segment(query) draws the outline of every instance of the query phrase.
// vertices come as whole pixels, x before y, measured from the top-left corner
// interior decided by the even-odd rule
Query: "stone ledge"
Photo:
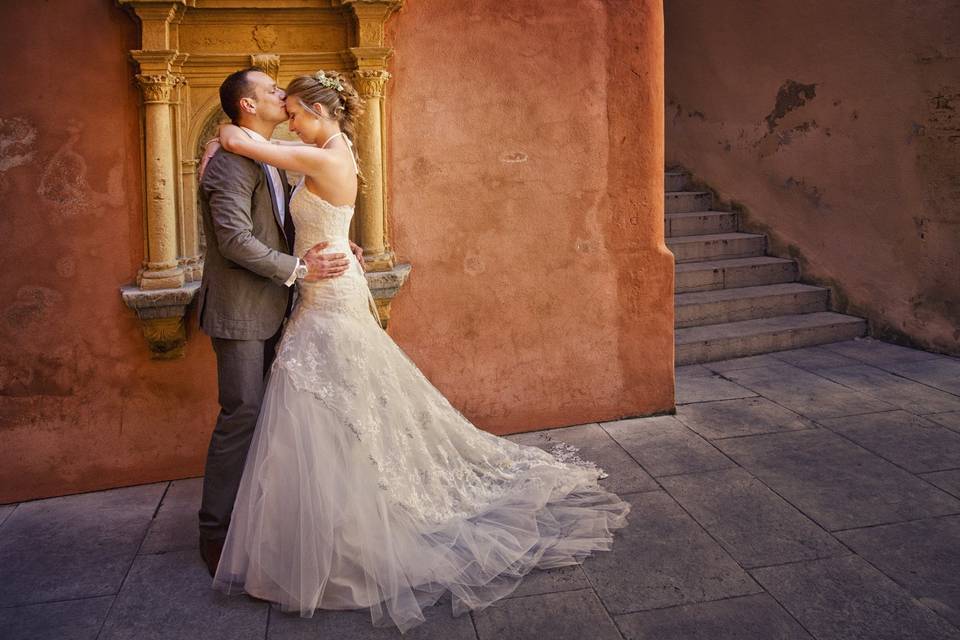
[[[186,333],[184,321],[189,306],[198,294],[200,282],[188,282],[183,287],[153,290],[145,290],[132,285],[120,287],[120,292],[124,303],[136,313],[154,359],[174,359],[183,357],[186,340]],[[386,271],[369,272],[365,274],[376,304],[381,324],[386,329],[390,316],[390,307],[393,299],[406,281],[412,269],[411,264],[399,264]]]
[[[190,282],[181,287],[165,289],[145,290],[135,286],[122,286],[120,291],[123,302],[137,314],[144,335],[154,359],[174,359],[183,357],[186,340],[186,332],[184,322],[188,307],[196,296],[200,287],[200,282]]]
[[[390,316],[390,307],[393,299],[406,281],[412,268],[409,263],[394,265],[390,270],[370,272],[366,273],[367,282],[375,301],[381,324],[386,329]]]

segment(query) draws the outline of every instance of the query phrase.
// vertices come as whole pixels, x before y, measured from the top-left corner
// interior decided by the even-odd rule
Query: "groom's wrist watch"
[[[308,266],[304,261],[298,258],[298,263],[295,269],[296,279],[300,280],[308,276],[309,271]]]

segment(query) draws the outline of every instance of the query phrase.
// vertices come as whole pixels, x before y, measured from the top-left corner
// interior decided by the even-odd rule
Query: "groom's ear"
[[[256,114],[256,108],[253,102],[250,98],[241,98],[239,102],[240,108],[244,111],[251,114]]]

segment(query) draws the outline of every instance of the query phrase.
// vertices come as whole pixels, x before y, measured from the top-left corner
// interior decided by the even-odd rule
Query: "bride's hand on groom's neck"
[[[218,138],[213,138],[204,145],[204,151],[199,165],[198,174],[198,179],[202,179],[204,173],[207,165],[213,156],[221,146]]]

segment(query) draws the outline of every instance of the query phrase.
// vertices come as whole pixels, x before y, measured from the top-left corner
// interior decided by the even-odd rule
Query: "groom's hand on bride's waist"
[[[310,248],[304,255],[302,259],[307,264],[308,273],[303,281],[314,282],[321,280],[341,276],[349,266],[349,261],[345,253],[321,253],[330,243],[322,242]]]

